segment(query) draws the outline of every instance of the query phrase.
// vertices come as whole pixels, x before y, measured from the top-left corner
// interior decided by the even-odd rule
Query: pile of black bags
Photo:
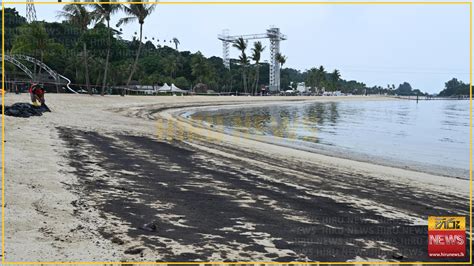
[[[37,107],[29,103],[16,103],[10,106],[5,106],[4,114],[10,116],[19,117],[23,117],[25,118],[33,116],[40,116],[45,112],[50,112],[50,109],[45,105],[43,105],[39,107]],[[0,107],[1,109],[1,104]]]

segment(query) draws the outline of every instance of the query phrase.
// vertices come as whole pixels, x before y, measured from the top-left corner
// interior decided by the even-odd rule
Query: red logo
[[[465,257],[466,253],[466,244],[465,221],[465,217],[438,217],[430,216],[428,220],[428,251],[429,257],[436,258],[442,258]]]

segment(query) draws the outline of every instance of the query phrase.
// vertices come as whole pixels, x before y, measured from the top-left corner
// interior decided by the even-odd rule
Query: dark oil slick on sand
[[[224,152],[252,159],[254,163],[236,159],[220,158],[181,142],[162,142],[148,137],[82,131],[69,128],[57,128],[68,149],[66,155],[80,183],[81,202],[76,202],[78,215],[90,208],[98,209],[107,223],[100,228],[102,235],[118,245],[125,246],[128,254],[136,254],[138,259],[146,251],[156,254],[156,261],[331,261],[341,261],[358,259],[377,259],[397,261],[431,261],[427,256],[427,226],[415,225],[401,218],[385,219],[379,212],[334,199],[331,195],[342,195],[362,199],[368,199],[418,216],[460,214],[454,210],[468,211],[467,200],[396,185],[378,178],[319,166],[299,165],[273,158],[257,156],[215,144],[202,142],[198,144],[219,149]],[[299,179],[298,175],[312,177]]]

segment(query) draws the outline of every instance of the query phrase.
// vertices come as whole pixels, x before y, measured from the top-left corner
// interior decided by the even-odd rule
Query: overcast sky
[[[429,92],[439,92],[444,86],[444,82],[454,77],[469,83],[469,5],[464,5],[158,5],[155,12],[145,21],[144,36],[168,40],[176,36],[180,42],[179,50],[201,51],[206,56],[222,56],[222,45],[216,35],[229,28],[230,34],[242,34],[263,33],[271,25],[278,26],[289,39],[281,43],[281,52],[288,57],[285,66],[303,70],[322,65],[328,70],[339,69],[344,79],[362,81],[370,86],[375,85],[399,84],[405,81],[411,83],[413,88]],[[57,21],[56,15],[61,5],[36,5],[38,20]],[[138,29],[137,22],[123,27],[124,39],[130,39]],[[267,46],[263,59],[269,59],[268,40],[261,40]],[[15,5],[20,14],[25,15],[25,5]],[[238,52],[231,48],[231,57],[237,57]],[[119,13],[113,18],[114,24],[123,14]]]

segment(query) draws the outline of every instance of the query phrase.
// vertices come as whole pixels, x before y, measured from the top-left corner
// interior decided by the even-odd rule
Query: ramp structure
[[[235,35],[229,35],[229,30],[224,30],[223,33],[218,35],[218,39],[222,41],[223,49],[223,57],[224,64],[226,68],[230,69],[230,44],[235,42],[237,39],[242,38],[245,40],[268,39],[270,40],[270,60],[269,83],[269,87],[270,91],[275,92],[280,90],[280,65],[277,61],[276,56],[280,51],[280,41],[286,40],[287,36],[281,33],[279,28],[272,26],[264,33],[257,34]]]
[[[55,71],[41,61],[35,58],[26,55],[18,54],[14,55],[6,55],[0,56],[0,59],[11,63],[17,67],[21,70],[34,82],[38,82],[37,78],[33,71],[32,71],[22,62],[28,62],[33,64],[45,70],[55,81],[56,85],[60,84],[64,84],[61,80],[66,81],[66,88],[73,93],[78,93],[70,87],[71,82],[69,79]]]

